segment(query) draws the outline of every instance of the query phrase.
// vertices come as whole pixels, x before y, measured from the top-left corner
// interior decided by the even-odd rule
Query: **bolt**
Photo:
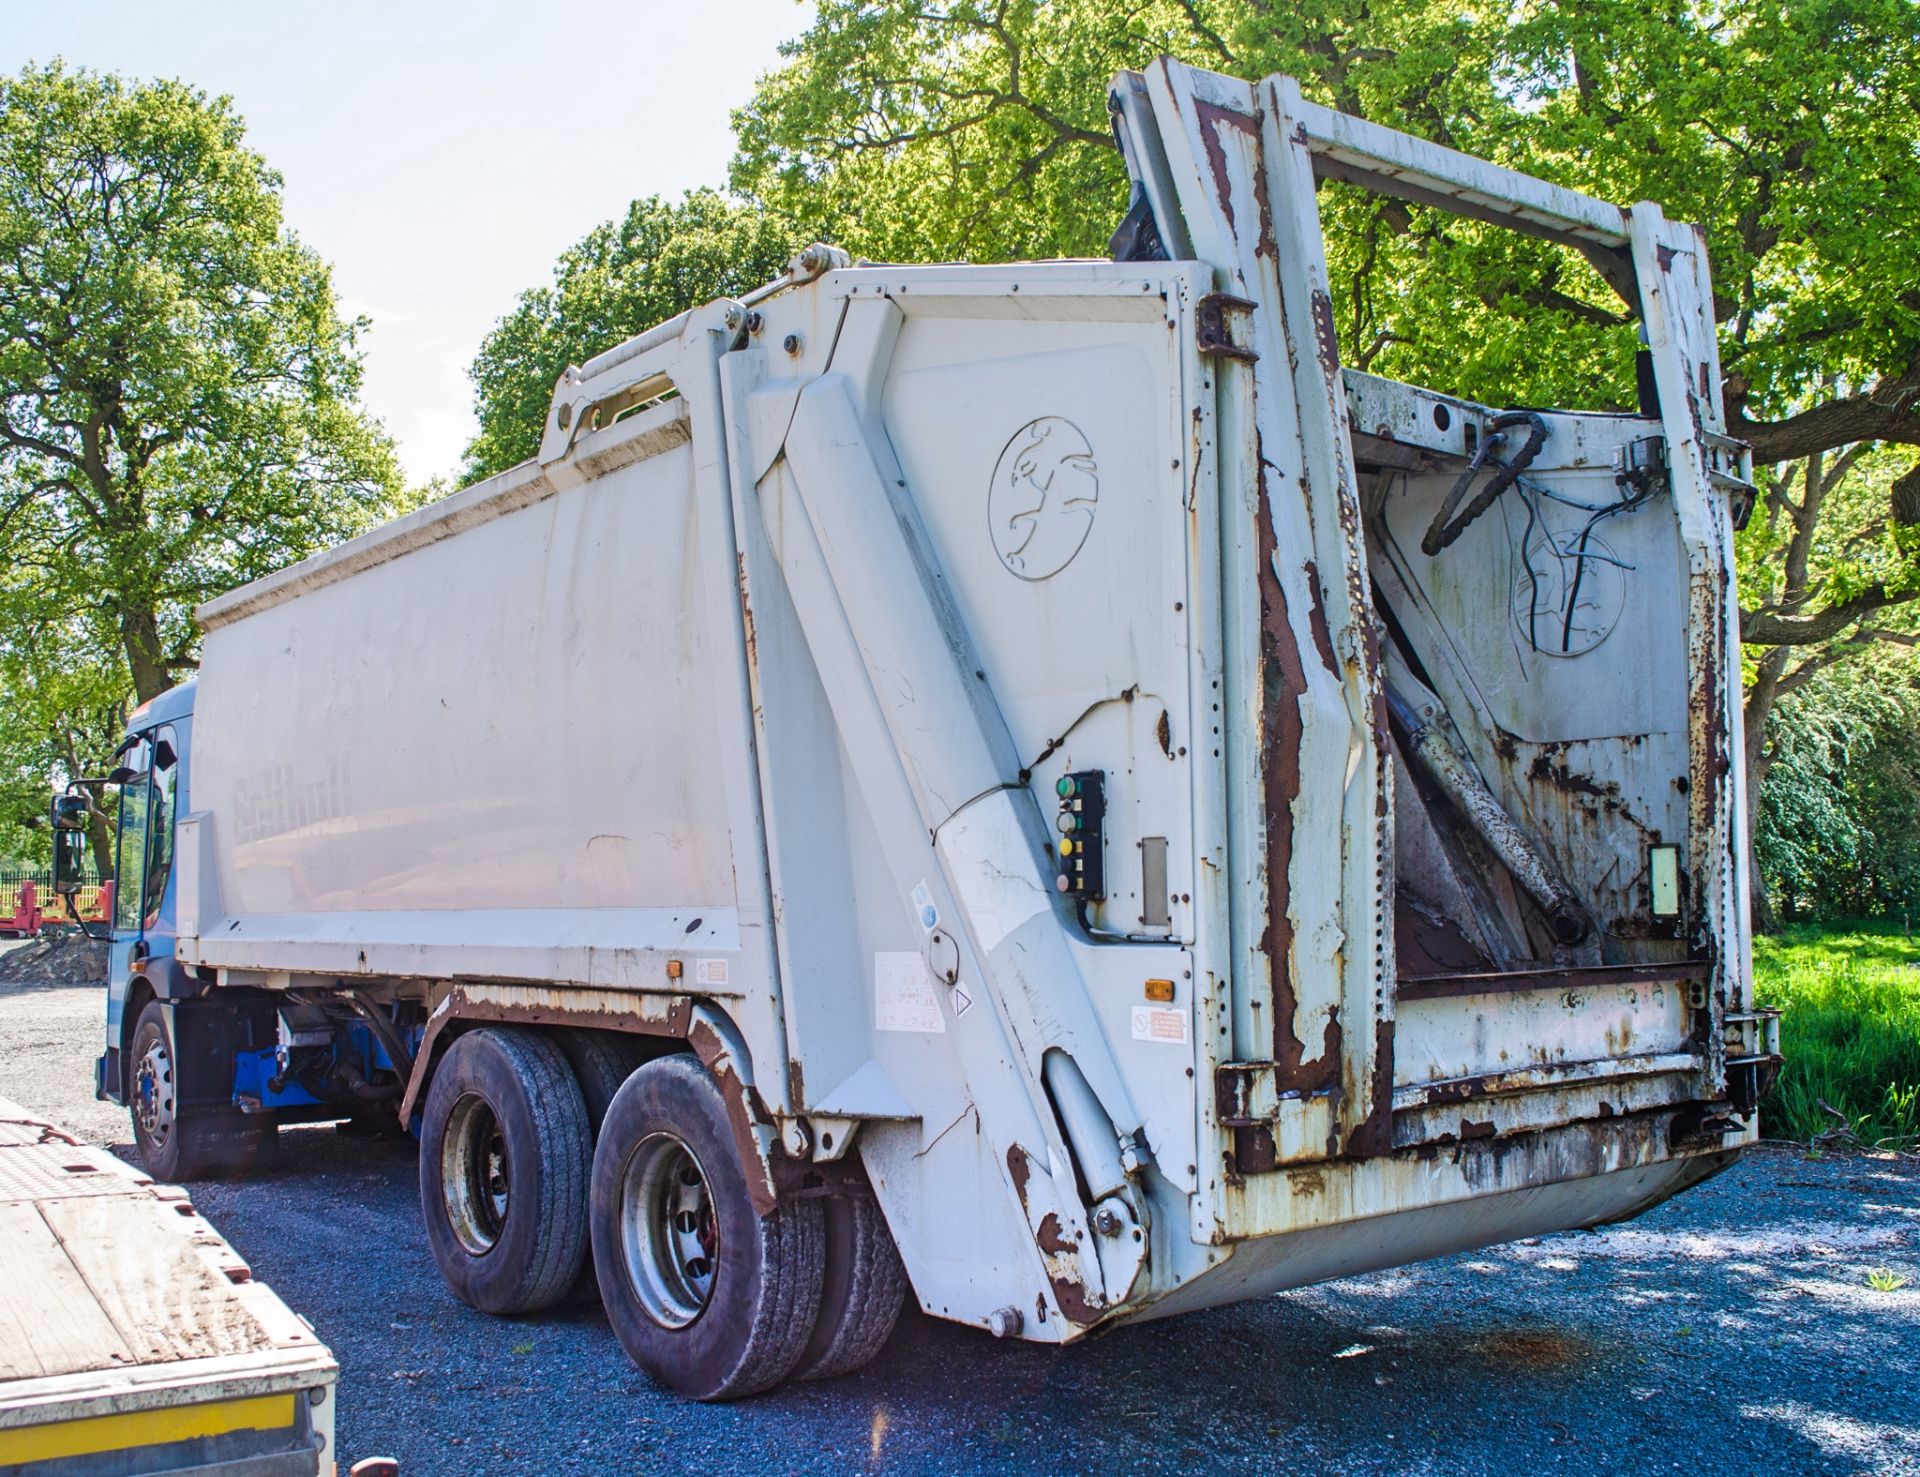
[[[1101,1207],[1094,1216],[1094,1228],[1099,1234],[1109,1237],[1119,1236],[1123,1228],[1123,1222],[1117,1211],[1110,1207]]]
[[[993,1311],[988,1318],[988,1328],[994,1337],[1002,1339],[1018,1336],[1023,1326],[1022,1313],[1011,1305]]]
[[[802,340],[798,334],[788,334],[783,341],[784,351],[790,356],[798,356],[801,350]]]
[[[751,335],[757,335],[761,333],[764,327],[764,316],[757,310],[748,312],[745,322],[746,331]]]

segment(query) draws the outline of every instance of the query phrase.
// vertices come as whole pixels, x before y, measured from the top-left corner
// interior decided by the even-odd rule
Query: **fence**
[[[53,892],[51,873],[19,870],[0,870],[0,936],[29,937],[39,934],[45,926],[71,923],[72,917],[64,900]],[[88,922],[110,922],[113,902],[113,880],[94,877],[85,879],[73,900],[81,918]]]

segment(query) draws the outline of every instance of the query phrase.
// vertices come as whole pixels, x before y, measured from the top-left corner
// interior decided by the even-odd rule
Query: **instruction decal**
[[[696,962],[695,975],[696,983],[703,987],[726,987],[729,983],[729,961],[724,958],[699,958]]]
[[[1147,1006],[1133,1006],[1131,1012],[1131,1035],[1133,1040],[1184,1044],[1189,1040],[1187,1016],[1182,1010]]]
[[[922,879],[913,889],[911,897],[916,917],[924,932],[932,932],[939,922],[939,915],[926,881]]]
[[[945,1033],[946,1025],[935,991],[933,979],[921,953],[877,951],[874,955],[874,1026],[876,1030],[928,1034]]]

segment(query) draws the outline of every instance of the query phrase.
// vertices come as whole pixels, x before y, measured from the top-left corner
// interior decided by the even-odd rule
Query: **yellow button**
[[[1059,851],[1062,856],[1072,856],[1074,849],[1074,843],[1072,839],[1063,837],[1058,844],[1059,846]]]

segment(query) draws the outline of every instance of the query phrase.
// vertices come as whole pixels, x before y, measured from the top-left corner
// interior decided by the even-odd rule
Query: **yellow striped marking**
[[[0,1465],[21,1464],[145,1446],[156,1446],[244,1430],[292,1427],[295,1416],[295,1395],[290,1393],[180,1406],[54,1422],[38,1426],[0,1430]]]

